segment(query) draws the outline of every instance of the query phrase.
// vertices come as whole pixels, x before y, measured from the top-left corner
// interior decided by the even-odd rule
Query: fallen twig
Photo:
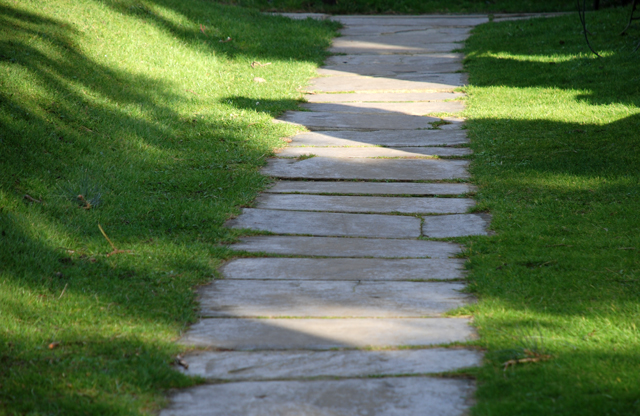
[[[551,355],[547,355],[536,353],[525,349],[525,353],[530,356],[526,358],[508,360],[502,365],[504,366],[503,371],[506,371],[508,367],[519,364],[526,363],[533,363],[537,362],[544,361],[551,359],[552,357]]]
[[[68,285],[68,283],[66,283],[58,299],[61,299],[62,297],[65,293],[66,289]]]
[[[271,62],[263,64],[257,61],[253,61],[251,64],[252,69],[253,68],[267,66],[272,64]]]
[[[132,251],[128,250],[121,250],[116,247],[106,234],[100,224],[98,224],[98,226],[101,232],[105,238],[111,246],[113,250],[113,251],[106,255],[109,257],[112,255],[123,253],[129,253]]]
[[[38,203],[42,203],[42,201],[34,198],[27,194],[25,194],[23,198],[31,202]]]

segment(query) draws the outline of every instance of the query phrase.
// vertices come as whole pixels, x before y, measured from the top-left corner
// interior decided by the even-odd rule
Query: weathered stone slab
[[[377,281],[436,280],[461,279],[464,275],[463,271],[464,259],[403,259],[343,258],[241,258],[230,261],[221,268],[221,272],[225,279],[258,280],[294,280],[298,281],[313,280]]]
[[[267,231],[278,234],[296,234],[322,236],[375,237],[382,238],[412,238],[420,236],[420,219],[413,217],[392,215],[344,214],[320,212],[303,212],[245,208],[239,217],[228,222],[228,226],[235,228],[247,228],[256,230]]]
[[[432,27],[470,27],[489,22],[488,16],[482,15],[476,15],[436,16],[432,15],[428,16],[349,16],[343,15],[341,16],[333,16],[329,19],[340,22],[347,27],[360,26],[397,26],[401,27],[414,26],[420,26],[421,28]]]
[[[314,157],[306,160],[284,159],[269,159],[268,166],[261,171],[267,175],[280,178],[325,179],[414,180],[440,180],[470,177],[467,171],[468,162],[463,160],[411,159],[378,159],[356,158],[332,158]]]
[[[444,145],[445,146],[464,144],[469,142],[465,131],[461,130],[431,130],[409,131],[399,131],[380,130],[368,132],[342,131],[320,131],[308,133],[303,133],[293,136],[291,146],[351,146],[355,147],[368,146],[407,147],[419,146],[419,147]]]
[[[432,127],[431,123],[438,121],[439,118],[398,114],[387,112],[358,114],[354,113],[311,112],[287,111],[279,120],[298,125],[303,126],[311,130],[343,130],[347,129],[356,130],[404,130],[427,129]]]
[[[257,236],[243,238],[240,243],[230,246],[235,250],[253,252],[262,252],[274,254],[331,257],[367,257],[390,258],[449,258],[461,252],[460,246],[452,243],[416,240],[377,239],[347,238],[300,237],[280,236]]]
[[[305,281],[217,280],[199,289],[200,315],[208,317],[359,317],[384,318],[411,317],[431,317],[440,316],[448,310],[464,306],[472,298],[460,292],[466,285],[450,282],[413,282],[339,281],[309,280]]]
[[[293,193],[316,194],[359,194],[400,195],[460,195],[478,191],[474,186],[464,183],[396,183],[374,182],[330,182],[308,181],[279,181],[265,192],[270,193]]]
[[[435,72],[428,69],[433,65],[447,64],[454,63],[462,63],[464,55],[460,53],[438,53],[440,54],[416,55],[340,55],[328,57],[326,61],[326,67],[331,68],[344,65],[355,66],[363,66],[382,67],[394,71],[403,71],[408,69],[413,72],[420,70],[427,72]]]
[[[464,110],[464,103],[460,101],[452,101],[448,102],[422,102],[400,103],[305,103],[300,106],[314,112],[321,112],[325,113],[330,112],[335,113],[364,114],[377,114],[386,115],[390,113],[396,114],[420,116],[436,112],[446,112],[450,113],[459,112]]]
[[[422,25],[409,27],[403,26],[394,26],[384,25],[382,26],[352,26],[346,27],[340,30],[341,36],[367,36],[393,35],[408,34],[422,34],[426,37],[433,36],[452,36],[469,34],[471,30],[471,27],[441,27],[429,28]]]
[[[357,93],[335,94],[309,94],[304,97],[309,103],[324,103],[372,102],[434,102],[453,99],[465,96],[461,93],[441,92],[443,93]]]
[[[189,365],[188,369],[182,371],[188,375],[221,380],[264,380],[321,377],[364,377],[378,375],[414,375],[443,372],[478,366],[482,364],[482,354],[475,350],[434,348],[430,349],[365,351],[354,350],[332,351],[298,351],[212,352],[206,351],[190,353],[183,358]]]
[[[466,156],[472,153],[469,148],[439,147],[404,147],[398,148],[376,147],[301,147],[288,147],[278,152],[275,157],[297,157],[309,155],[324,157],[359,158],[384,157],[407,158],[438,156],[448,157],[453,156]]]
[[[465,400],[473,390],[473,385],[469,380],[417,377],[400,377],[385,379],[316,380],[310,381],[279,381],[259,382],[251,381],[198,386],[178,392],[171,397],[169,407],[160,412],[160,416],[343,416],[365,415],[386,416],[413,415],[427,414],[431,416],[458,416],[466,414],[469,406]]]
[[[313,195],[281,194],[263,194],[257,198],[257,207],[262,209],[277,210],[310,211],[351,212],[387,213],[395,212],[409,214],[436,214],[465,213],[475,205],[474,199],[465,198],[445,198],[411,197],[353,196]]]
[[[399,79],[376,77],[352,76],[332,76],[313,79],[310,86],[305,89],[308,91],[333,92],[366,91],[364,92],[401,91],[452,91],[457,88],[466,85],[467,81],[467,74],[463,73],[447,73],[445,74],[419,74],[417,79]],[[411,78],[412,74],[406,74],[405,78]]]
[[[304,20],[308,18],[320,20],[324,20],[331,16],[330,15],[319,13],[289,13],[278,12],[274,13],[264,13],[273,16],[280,16],[289,18],[295,20]]]
[[[408,318],[386,319],[358,318],[334,319],[257,319],[235,318],[212,318],[201,320],[192,326],[181,340],[182,344],[194,346],[204,346],[212,348],[240,350],[294,350],[298,349],[323,350],[337,348],[364,347],[426,346],[468,341],[475,336],[468,319],[454,318]]]
[[[455,215],[433,216],[425,217],[422,229],[423,236],[435,238],[456,237],[475,235],[488,235],[487,228],[490,222],[488,216],[480,214],[464,214],[460,215]]]
[[[424,68],[417,66],[409,66],[395,67],[390,65],[371,67],[364,65],[344,65],[319,68],[317,71],[318,75],[343,77],[348,76],[370,76],[400,79],[407,79],[413,81],[429,81],[436,74],[461,72],[462,63],[443,63],[438,65],[434,65]]]
[[[464,46],[459,43],[429,43],[422,40],[420,41],[416,38],[412,38],[396,36],[380,36],[376,37],[354,37],[350,39],[346,37],[334,38],[333,45],[329,48],[329,52],[335,53],[358,54],[396,54],[400,53],[413,54],[421,54],[451,52],[459,49]]]

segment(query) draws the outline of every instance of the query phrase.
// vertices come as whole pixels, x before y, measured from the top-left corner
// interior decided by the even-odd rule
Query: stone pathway
[[[475,189],[463,181],[469,177],[465,133],[458,118],[429,117],[430,112],[453,114],[463,109],[462,94],[453,91],[466,82],[457,50],[474,25],[489,21],[485,16],[438,16],[392,17],[346,16],[332,18],[344,23],[343,36],[335,40],[331,51],[340,54],[331,57],[309,88],[307,111],[288,111],[279,121],[305,126],[311,132],[299,134],[264,170],[265,174],[281,179],[228,226],[268,231],[276,235],[243,238],[235,250],[286,257],[237,258],[221,268],[224,278],[200,289],[201,320],[191,327],[180,342],[201,349],[183,358],[189,365],[186,373],[207,378],[211,383],[176,393],[161,416],[352,415],[465,415],[474,389],[472,380],[429,376],[479,365],[483,355],[476,350],[447,346],[475,338],[468,318],[445,318],[443,313],[473,301],[464,291],[463,260],[453,258],[462,250],[458,244],[420,239],[487,234],[488,216],[467,213],[475,201],[465,196]]]

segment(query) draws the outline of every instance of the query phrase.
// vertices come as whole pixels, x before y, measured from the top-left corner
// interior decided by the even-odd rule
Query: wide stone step
[[[467,399],[473,390],[473,383],[468,380],[419,377],[399,377],[386,379],[364,379],[260,382],[252,381],[198,386],[174,394],[170,399],[169,407],[160,412],[160,416],[332,416],[352,416],[357,415],[390,416],[411,415],[458,416],[467,413],[469,405]]]
[[[338,348],[392,347],[407,346],[426,346],[468,341],[474,338],[475,334],[467,319],[457,318],[390,318],[384,319],[366,318],[324,319],[259,319],[237,318],[210,318],[203,319],[191,326],[180,342],[185,345],[220,349],[243,350],[297,350],[301,349],[314,350],[326,350]]]
[[[415,116],[391,113],[377,114],[368,113],[356,114],[324,112],[311,112],[287,111],[279,120],[296,125],[303,126],[311,130],[342,130],[346,129],[355,130],[404,130],[427,129],[434,127],[430,124],[441,120],[439,118],[422,116]]]
[[[389,92],[410,91],[451,91],[467,84],[467,77],[465,73],[453,73],[435,74],[424,74],[413,80],[376,77],[352,76],[334,76],[318,78],[312,80],[310,86],[306,88],[307,91],[330,92],[347,92],[352,91],[381,92],[385,91]]]
[[[440,147],[413,147],[395,148],[375,147],[370,146],[366,147],[288,147],[276,154],[276,157],[298,157],[312,154],[311,155],[323,157],[338,157],[347,158],[360,157],[364,158],[379,157],[406,158],[420,158],[438,156],[446,157],[459,156],[466,156],[472,153],[470,149],[466,148]]]
[[[196,351],[185,356],[183,360],[189,365],[183,372],[191,376],[197,376],[217,380],[265,380],[322,377],[362,377],[386,375],[416,375],[452,371],[481,365],[482,353],[473,350],[433,348],[426,349],[366,351],[354,350],[332,351],[265,351],[245,352],[241,351],[225,352]]]
[[[448,92],[442,92],[440,93],[356,93],[334,94],[309,94],[305,95],[305,99],[310,103],[336,103],[367,102],[440,102],[444,100],[450,100],[465,96],[464,94]]]
[[[267,175],[275,177],[291,179],[312,179],[316,180],[337,179],[386,180],[403,180],[407,181],[422,180],[443,180],[463,178],[468,178],[469,174],[467,170],[468,161],[460,160],[444,160],[422,159],[409,160],[395,159],[339,158],[332,158],[314,157],[303,160],[281,159],[269,160],[267,167],[263,168],[262,172]]]
[[[343,37],[334,39],[333,44],[328,50],[329,52],[355,55],[356,54],[370,55],[375,54],[422,54],[450,52],[460,49],[463,45],[451,42],[443,43],[428,43],[418,37],[392,35],[387,36],[379,36],[371,37],[366,39],[357,37]],[[394,40],[399,44],[393,44]]]
[[[414,72],[422,70],[429,72],[429,68],[435,65],[458,63],[462,63],[465,55],[458,53],[444,53],[442,54],[412,55],[339,55],[327,57],[325,68],[331,68],[345,65],[364,66],[371,67],[372,71],[379,67],[389,68],[394,70],[398,68],[402,71],[408,70]]]
[[[459,215],[446,215],[425,217],[422,229],[422,234],[427,237],[436,238],[459,237],[475,235],[488,235],[487,228],[490,222],[490,217],[485,214],[463,214]]]
[[[225,279],[260,280],[294,280],[298,281],[315,280],[373,281],[441,280],[460,279],[464,277],[463,269],[464,259],[385,259],[361,258],[239,258],[226,263],[220,270]]]
[[[455,256],[462,251],[460,246],[454,243],[418,240],[350,238],[313,237],[274,236],[257,236],[242,238],[239,243],[229,246],[235,250],[253,252],[262,252],[271,254],[308,256],[360,258],[364,257],[385,258],[447,258]]]
[[[461,36],[470,34],[471,27],[427,27],[422,25],[409,27],[405,26],[390,26],[384,25],[382,26],[358,26],[346,27],[340,30],[342,37],[363,37],[367,39],[374,39],[378,36],[387,36],[410,35],[421,36],[428,41],[433,42],[450,39]]]
[[[489,22],[488,17],[484,16],[471,15],[441,16],[349,16],[344,15],[340,16],[333,16],[329,19],[340,22],[347,27],[361,26],[376,27],[392,26],[409,28],[411,26],[418,26],[422,29],[430,27],[470,27]]]
[[[264,191],[267,193],[290,193],[313,194],[357,194],[390,195],[419,195],[423,196],[444,195],[462,195],[468,193],[476,192],[477,189],[472,185],[465,183],[411,183],[399,182],[395,183],[377,182],[364,182],[342,181],[338,182],[316,181],[278,181],[271,187]]]
[[[397,132],[384,130],[366,132],[346,131],[322,131],[298,134],[292,137],[292,142],[289,146],[336,146],[349,147],[376,146],[399,147],[414,147],[458,145],[468,143],[469,141],[464,130],[451,129],[444,129],[440,130],[430,130],[408,131]],[[452,126],[447,124],[445,127]]]
[[[257,198],[257,207],[263,209],[309,211],[354,212],[387,213],[396,212],[410,214],[433,214],[462,213],[466,212],[475,205],[474,200],[465,198],[439,198],[417,197],[410,198],[392,197],[341,196],[303,195],[289,195],[263,194]]]
[[[443,112],[452,113],[459,112],[464,110],[464,104],[459,101],[453,101],[449,102],[423,102],[377,103],[309,103],[301,104],[301,107],[309,110],[313,112],[325,112],[356,114],[376,114],[387,115],[391,114],[421,116],[427,114],[435,112]]]
[[[199,289],[200,315],[208,317],[363,317],[385,318],[408,317],[431,317],[440,316],[446,311],[463,306],[469,301],[470,297],[460,292],[465,284],[449,282],[419,282],[305,281],[222,280],[213,282]]]

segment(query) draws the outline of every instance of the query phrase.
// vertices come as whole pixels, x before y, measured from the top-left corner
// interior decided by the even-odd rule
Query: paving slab
[[[202,287],[198,291],[201,316],[212,317],[342,317],[396,318],[401,317],[433,317],[440,316],[448,310],[464,306],[471,300],[470,296],[460,292],[466,285],[455,282],[425,282],[327,281],[309,280],[305,281],[219,280]]]
[[[349,416],[360,415],[383,416],[418,415],[427,414],[431,416],[457,416],[466,414],[469,406],[465,400],[473,390],[473,383],[467,380],[418,377],[401,377],[403,378],[294,381],[276,381],[262,382],[250,381],[199,386],[178,392],[171,397],[169,407],[160,412],[160,416],[323,416]]]
[[[358,26],[395,26],[406,27],[410,26],[431,27],[470,27],[489,22],[487,15],[462,15],[448,16],[444,15],[440,16],[359,16],[352,16],[342,15],[340,16],[332,16],[330,20],[339,21],[344,25],[349,27]]]
[[[332,182],[310,181],[278,181],[270,188],[264,191],[268,193],[291,193],[314,194],[351,194],[406,195],[462,195],[468,193],[476,192],[477,188],[469,184],[463,183],[396,183],[374,182]]]
[[[418,71],[420,70],[430,72],[429,67],[433,65],[456,63],[462,63],[464,55],[460,53],[436,53],[438,54],[416,55],[338,55],[327,57],[324,68],[332,68],[345,65],[361,66],[382,67],[395,71],[409,69],[412,71]]]
[[[470,177],[467,169],[469,161],[461,160],[412,159],[379,159],[357,158],[332,158],[315,157],[303,160],[289,159],[275,159],[269,160],[267,167],[263,168],[262,172],[267,175],[275,177],[293,179],[358,179],[381,180],[443,180]]]
[[[439,118],[433,117],[405,115],[390,112],[344,113],[287,111],[279,120],[296,125],[303,126],[310,130],[404,130],[427,129],[432,128],[431,124],[440,120]]]
[[[239,258],[227,263],[219,270],[225,279],[254,280],[293,280],[297,281],[316,280],[369,281],[443,280],[460,279],[464,277],[464,260],[460,259],[380,259],[366,258],[362,259],[354,258]]]
[[[205,351],[190,353],[182,359],[189,365],[188,369],[181,369],[184,374],[217,380],[265,380],[320,377],[363,377],[379,375],[416,375],[443,372],[478,366],[482,364],[482,354],[475,350],[432,348],[430,349],[364,351],[354,350],[332,351],[295,351],[215,352]]]
[[[421,80],[428,81],[436,74],[453,73],[462,71],[462,63],[443,63],[436,65],[432,65],[428,67],[412,66],[394,66],[390,65],[371,67],[364,65],[342,65],[317,69],[317,74],[325,76],[336,76],[340,77],[351,76],[372,76],[396,79],[407,79],[413,81],[419,81]]]
[[[296,234],[320,236],[337,236],[391,238],[414,238],[420,236],[420,219],[408,216],[361,214],[349,214],[318,212],[303,212],[245,208],[240,216],[228,222],[228,226],[234,228],[245,228],[271,232],[277,234]]]
[[[475,205],[475,200],[467,198],[448,198],[414,197],[351,196],[313,195],[281,194],[263,194],[256,199],[257,207],[262,209],[279,210],[308,211],[353,212],[386,213],[395,212],[409,214],[438,214],[465,213]]]
[[[449,258],[462,252],[460,246],[455,243],[415,240],[348,238],[304,237],[280,236],[256,236],[243,238],[238,243],[229,247],[235,250],[253,252],[263,252],[273,254],[331,257],[348,257],[353,258],[366,257],[389,258]]]
[[[266,13],[264,14],[275,16],[280,16],[285,17],[296,20],[304,20],[308,18],[320,20],[325,20],[331,16],[327,14],[317,13],[292,13],[276,12],[274,13]]]
[[[276,153],[275,157],[298,157],[311,155],[323,157],[354,158],[388,157],[393,158],[420,158],[440,156],[442,157],[461,156],[466,156],[472,153],[471,149],[467,148],[443,147],[403,147],[399,148],[377,147],[367,146],[369,147],[302,147],[298,146],[285,148]]]
[[[348,348],[416,346],[425,346],[468,341],[476,337],[468,319],[456,318],[389,318],[385,319],[367,318],[323,319],[259,319],[237,318],[211,318],[202,320],[191,326],[180,342],[185,345],[210,347],[216,349],[247,350],[325,350],[337,348]]]
[[[465,94],[448,92],[442,92],[440,93],[356,93],[334,94],[309,94],[304,97],[309,103],[330,103],[369,102],[435,102],[460,98]]]
[[[411,34],[424,34],[425,36],[434,35],[447,35],[454,36],[462,34],[469,34],[472,28],[470,27],[449,27],[445,26],[431,27],[426,27],[425,25],[409,26],[411,27],[403,26],[384,25],[382,26],[355,26],[345,27],[340,30],[341,36],[360,36],[364,37],[386,35]]]
[[[487,228],[490,222],[489,216],[481,214],[460,214],[458,215],[449,215],[425,217],[422,229],[423,236],[435,238],[456,237],[475,235],[488,235]]]
[[[377,114],[386,115],[390,113],[396,114],[420,116],[436,112],[445,112],[452,113],[459,112],[464,110],[464,103],[460,101],[451,101],[449,102],[414,102],[392,103],[306,103],[301,105],[301,107],[314,112],[325,112],[359,114]]]
[[[316,91],[323,92],[341,92],[360,91],[364,92],[421,91],[452,91],[467,84],[467,74],[463,73],[447,73],[443,74],[420,74],[414,79],[400,79],[376,77],[354,76],[330,76],[313,79],[306,90],[312,92]],[[406,78],[411,78],[411,74],[406,74]]]
[[[463,44],[450,42],[446,43],[429,43],[422,40],[420,41],[416,38],[407,39],[407,37],[393,36],[379,36],[365,39],[356,37],[350,39],[341,37],[334,39],[332,46],[327,50],[332,53],[357,54],[398,54],[402,53],[409,54],[421,54],[451,52],[462,48]]]
[[[382,130],[366,132],[344,131],[321,131],[298,134],[292,137],[291,147],[302,146],[352,146],[356,147],[367,146],[406,147],[447,146],[465,144],[469,142],[465,130],[437,130],[404,131],[400,132],[396,131]]]

